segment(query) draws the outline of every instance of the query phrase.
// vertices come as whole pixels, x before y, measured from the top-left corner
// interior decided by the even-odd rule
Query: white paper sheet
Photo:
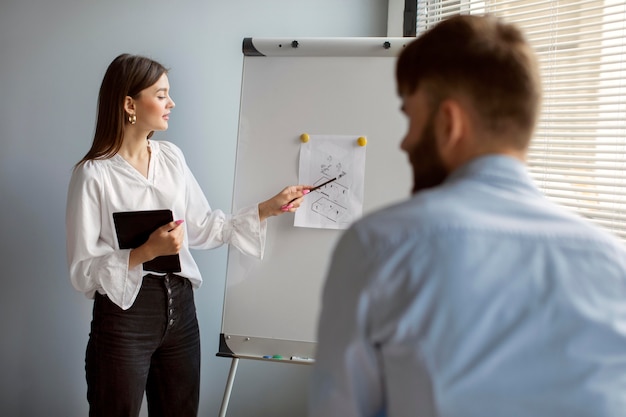
[[[336,135],[310,135],[308,142],[301,144],[299,167],[299,183],[316,186],[334,178],[338,179],[305,196],[300,207],[295,213],[294,226],[302,227],[340,229],[347,229],[351,223],[362,216],[365,173],[365,162],[366,146],[360,146],[357,141],[360,136]]]

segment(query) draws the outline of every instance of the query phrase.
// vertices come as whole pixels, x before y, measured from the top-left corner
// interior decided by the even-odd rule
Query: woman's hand
[[[129,270],[141,264],[149,261],[159,256],[172,255],[179,253],[183,243],[184,233],[184,228],[180,226],[184,220],[177,220],[169,223],[155,230],[144,244],[135,249],[131,250],[129,262]]]
[[[287,186],[278,194],[266,201],[259,203],[258,207],[260,220],[263,221],[269,217],[288,212],[295,212],[302,202],[302,197],[309,193],[310,186],[301,185]]]

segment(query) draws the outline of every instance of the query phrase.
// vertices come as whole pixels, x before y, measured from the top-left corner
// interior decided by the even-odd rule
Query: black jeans
[[[145,391],[150,417],[196,417],[198,413],[200,373],[200,340],[192,287],[187,279],[171,274],[164,276],[145,275],[142,286],[135,302],[129,309],[124,311],[103,295],[95,294],[91,331],[86,354],[87,397],[90,405],[89,417],[135,417],[139,414]]]

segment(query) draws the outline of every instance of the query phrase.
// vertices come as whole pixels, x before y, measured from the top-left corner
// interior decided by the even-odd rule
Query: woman
[[[170,113],[175,105],[170,96],[167,70],[161,64],[144,57],[124,54],[117,57],[107,69],[100,89],[96,129],[91,149],[75,167],[69,186],[66,219],[68,259],[71,281],[75,288],[94,300],[92,325],[86,355],[86,375],[91,416],[138,416],[145,391],[150,416],[196,416],[199,401],[200,359],[199,334],[192,289],[198,287],[202,281],[198,268],[190,253],[190,249],[211,249],[226,243],[233,245],[244,253],[261,258],[263,253],[267,217],[295,211],[310,187],[290,186],[268,200],[229,216],[218,210],[212,210],[186,163],[181,150],[170,142],[149,140],[155,130],[167,130]],[[170,209],[174,220],[156,229],[144,243],[132,249],[120,249],[113,214],[120,212],[157,210]],[[150,271],[144,264],[160,256],[179,254],[180,273]]]

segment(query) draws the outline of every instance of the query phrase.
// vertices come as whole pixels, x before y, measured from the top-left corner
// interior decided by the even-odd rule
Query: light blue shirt
[[[495,155],[478,158],[455,171],[441,186],[421,192],[407,201],[370,215],[353,225],[337,243],[324,289],[310,399],[310,417],[386,416],[391,417],[610,417],[626,415],[626,252],[620,241],[574,214],[548,201],[532,182],[524,165],[516,159]]]

